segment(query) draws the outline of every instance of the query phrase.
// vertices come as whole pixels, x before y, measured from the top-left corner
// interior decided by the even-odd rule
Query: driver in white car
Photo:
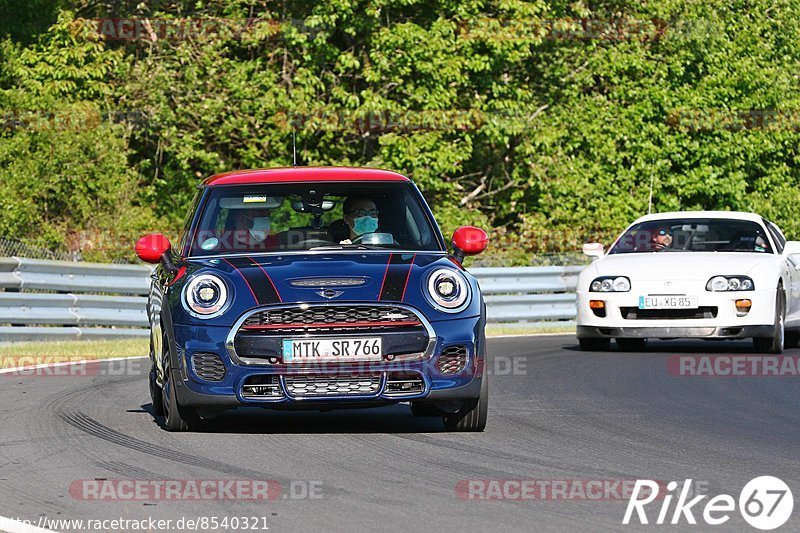
[[[672,243],[671,227],[667,226],[662,226],[651,231],[651,241],[652,251],[659,252],[669,247]]]

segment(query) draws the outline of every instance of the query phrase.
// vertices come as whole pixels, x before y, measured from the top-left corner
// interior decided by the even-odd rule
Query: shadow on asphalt
[[[281,411],[251,407],[243,407],[226,411],[215,417],[204,421],[202,431],[208,433],[253,434],[357,434],[381,433],[390,434],[415,433],[439,433],[445,431],[441,419],[437,417],[417,417],[412,415],[407,405],[395,405],[391,406],[363,409],[345,409],[333,411]],[[141,406],[144,411],[150,413],[154,418],[154,422],[164,429],[163,417],[156,416],[152,408],[152,404],[148,403]]]
[[[692,353],[700,355],[705,354],[731,354],[770,355],[768,354],[760,354],[754,351],[752,342],[748,340],[722,341],[718,340],[709,341],[695,340],[671,340],[667,341],[657,340],[649,340],[645,351],[637,352],[622,350],[612,340],[610,350],[603,352],[582,352],[578,344],[569,343],[561,346],[563,350],[571,352],[578,352],[596,355],[601,354],[616,354],[627,353],[631,355],[653,353]],[[785,353],[797,352],[797,349],[786,349]]]

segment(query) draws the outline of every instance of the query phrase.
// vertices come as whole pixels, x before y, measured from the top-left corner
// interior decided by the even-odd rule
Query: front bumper
[[[175,390],[181,405],[214,408],[229,408],[246,405],[280,408],[311,408],[382,405],[404,401],[423,399],[440,401],[476,398],[480,395],[480,388],[485,360],[484,317],[472,317],[431,323],[434,334],[431,353],[420,360],[401,360],[376,363],[319,364],[313,365],[269,364],[264,360],[260,365],[233,360],[226,344],[229,329],[220,327],[198,327],[194,325],[174,325],[177,364],[182,378]],[[199,353],[215,354],[224,365],[224,378],[210,381],[199,376],[192,357]],[[444,348],[463,345],[466,349],[466,360],[462,370],[454,373],[443,373],[438,363]],[[250,394],[254,382],[268,382],[272,390],[280,394],[256,397]],[[306,396],[297,392],[310,388],[335,391],[331,394]],[[413,381],[413,391],[398,391],[397,381]],[[338,386],[348,391],[337,395]],[[365,376],[375,380],[366,384]],[[250,385],[246,394],[245,385]]]
[[[723,292],[709,292],[699,285],[688,282],[674,282],[672,293],[680,295],[696,295],[698,299],[698,312],[687,310],[685,318],[678,309],[673,316],[653,317],[642,316],[637,311],[640,296],[664,294],[664,290],[643,282],[633,283],[632,291],[623,293],[605,293],[577,291],[577,338],[661,338],[665,339],[686,338],[700,338],[731,339],[770,336],[773,331],[776,290],[766,290]],[[605,316],[598,316],[590,307],[590,300],[602,300],[605,306]],[[748,313],[742,314],[737,310],[735,301],[748,298],[752,304]]]
[[[668,339],[691,338],[728,339],[737,339],[757,337],[766,337],[772,335],[773,326],[753,325],[749,326],[713,327],[614,327],[577,326],[577,338],[653,338]]]

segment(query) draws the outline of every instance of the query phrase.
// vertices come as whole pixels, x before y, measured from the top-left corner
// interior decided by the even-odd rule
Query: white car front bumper
[[[699,291],[697,282],[674,282],[667,293],[662,282],[634,282],[630,292],[577,292],[577,338],[608,338],[612,337],[649,338],[683,338],[690,337],[713,338],[734,338],[767,337],[772,335],[775,321],[775,290],[709,292],[703,287]],[[698,309],[662,310],[639,310],[639,296],[659,295],[674,294],[698,297]],[[735,301],[748,298],[752,303],[751,310],[744,315],[737,311]],[[589,305],[590,300],[600,300],[605,302],[605,316],[599,316]]]

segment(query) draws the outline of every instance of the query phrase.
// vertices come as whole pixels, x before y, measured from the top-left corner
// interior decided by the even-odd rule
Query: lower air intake
[[[277,398],[283,396],[278,375],[257,375],[247,378],[242,389],[242,396],[245,398]]]
[[[444,349],[442,353],[438,358],[437,367],[442,374],[456,374],[461,372],[465,369],[467,361],[467,347],[463,345],[458,345],[456,346],[450,346]]]
[[[195,353],[192,357],[192,362],[195,374],[199,377],[207,381],[220,381],[225,378],[226,372],[225,365],[218,355],[210,353]]]
[[[332,374],[330,375],[286,375],[284,380],[287,393],[293,397],[302,398],[337,396],[348,396],[377,395],[381,385],[381,374]]]
[[[387,396],[395,396],[416,395],[424,392],[424,383],[420,375],[416,374],[400,375],[389,374],[384,393]]]

